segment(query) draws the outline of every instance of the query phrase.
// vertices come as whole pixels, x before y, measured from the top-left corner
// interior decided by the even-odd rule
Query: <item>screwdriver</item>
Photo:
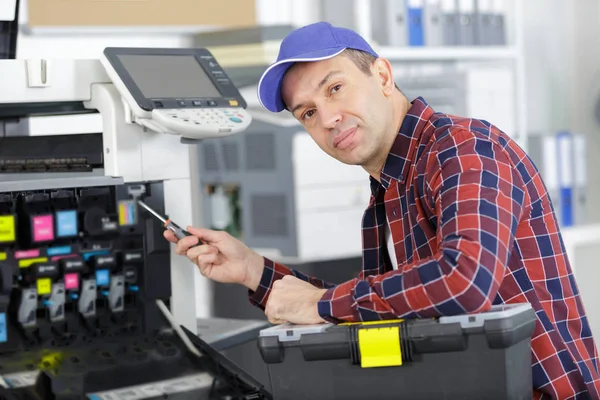
[[[151,214],[162,222],[164,227],[169,230],[173,232],[178,239],[181,239],[187,236],[191,236],[191,234],[177,225],[177,224],[170,220],[164,217],[158,213],[149,206],[140,200],[137,200],[139,205],[140,205],[145,209]],[[202,243],[197,243],[200,244]]]

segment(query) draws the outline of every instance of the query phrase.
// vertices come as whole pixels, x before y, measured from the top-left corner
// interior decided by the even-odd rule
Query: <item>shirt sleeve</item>
[[[329,289],[318,304],[319,315],[327,321],[362,321],[397,318],[423,318],[481,312],[490,308],[503,279],[525,200],[525,184],[503,149],[483,135],[462,129],[451,133],[443,140],[435,144],[426,166],[425,179],[428,184],[424,198],[436,217],[437,250],[432,257],[410,264],[400,265],[398,269],[384,274],[357,278]]]
[[[273,261],[265,257],[264,258],[264,268],[259,285],[256,291],[249,290],[248,292],[250,303],[263,310],[264,310],[274,282],[282,278],[286,275],[292,275],[309,283],[319,288],[330,288],[334,285],[317,278],[308,276],[296,270],[289,268],[282,264]]]

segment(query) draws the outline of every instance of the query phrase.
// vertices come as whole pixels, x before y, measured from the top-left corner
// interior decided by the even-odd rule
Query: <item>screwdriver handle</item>
[[[166,220],[164,227],[169,230],[173,232],[178,239],[182,239],[187,236],[191,236],[191,234],[185,230],[180,227],[176,224],[170,220]]]
[[[167,220],[164,225],[165,228],[173,232],[178,239],[182,239],[187,236],[191,236],[193,235],[180,227],[175,223],[170,220]],[[197,245],[191,246],[194,247],[203,243],[200,240]]]

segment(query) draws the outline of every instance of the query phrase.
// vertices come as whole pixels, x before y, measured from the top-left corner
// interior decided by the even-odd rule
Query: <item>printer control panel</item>
[[[150,48],[119,48],[109,47],[104,50],[101,61],[107,73],[133,116],[132,121],[152,130],[164,133],[178,134],[189,139],[203,139],[227,136],[239,133],[246,129],[251,121],[251,116],[246,110],[247,104],[238,90],[214,56],[205,48],[154,49]],[[165,76],[175,76],[175,79],[165,80]]]
[[[199,128],[206,132],[212,132],[215,136],[219,134],[229,134],[239,132],[246,129],[249,125],[251,121],[251,117],[247,111],[243,109],[229,108],[190,108],[186,109],[155,109],[153,112],[153,119],[174,131],[191,134]]]

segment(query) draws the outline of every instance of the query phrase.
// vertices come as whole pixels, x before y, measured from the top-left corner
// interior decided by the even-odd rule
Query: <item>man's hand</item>
[[[327,289],[320,289],[306,282],[291,275],[286,275],[281,279],[274,282],[266,305],[265,312],[269,321],[274,324],[279,324],[288,322],[298,324],[313,324],[327,322],[322,319],[318,313],[317,305]]]
[[[226,232],[200,228],[189,227],[185,229],[193,235],[179,239],[169,230],[165,230],[164,237],[171,242],[176,244],[175,249],[177,254],[186,256],[197,265],[201,274],[212,280],[223,283],[238,283],[256,292],[264,267],[264,258],[250,249],[243,243]],[[204,241],[202,245],[196,246],[200,240]]]

